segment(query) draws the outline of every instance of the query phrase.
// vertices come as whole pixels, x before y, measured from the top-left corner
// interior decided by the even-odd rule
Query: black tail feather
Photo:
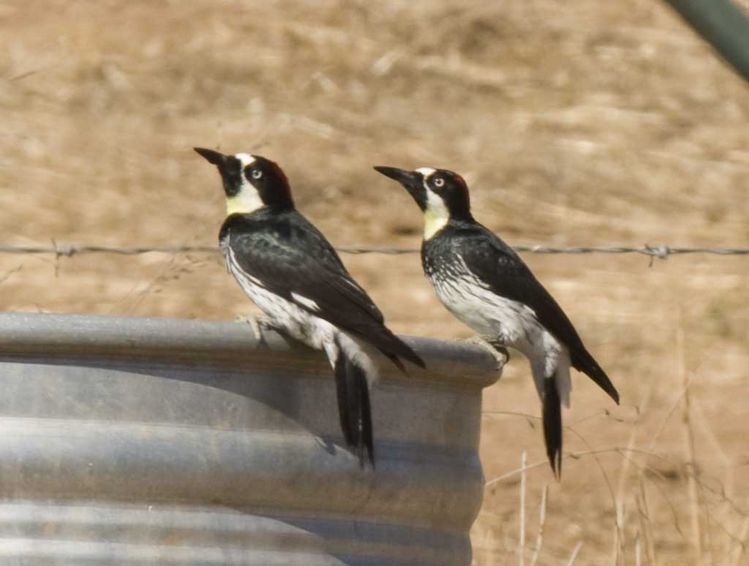
[[[557,478],[561,478],[562,456],[562,430],[561,401],[554,378],[546,378],[544,382],[543,407],[543,428],[547,454],[552,470]]]
[[[340,424],[346,445],[354,451],[358,457],[362,468],[368,460],[374,469],[374,455],[373,432],[369,391],[365,370],[348,360],[340,350],[334,366]]]
[[[422,358],[409,346],[403,342],[399,338],[397,342],[400,342],[401,346],[398,351],[393,353],[393,355],[408,361],[424,369],[426,368],[426,365]]]
[[[345,442],[347,446],[354,446],[356,443],[356,427],[352,425],[354,414],[350,400],[351,395],[347,375],[347,365],[346,360],[342,353],[339,353],[335,361],[334,373],[336,382],[337,400],[340,423]]]
[[[368,383],[362,369],[352,365],[362,376],[358,379],[362,385],[359,389],[359,398],[361,410],[361,434],[363,447],[366,449],[367,458],[372,468],[375,469],[374,442],[370,397]],[[360,449],[359,455],[360,465],[364,467],[363,459],[364,455]]]
[[[422,368],[426,368],[426,364],[419,355],[415,353],[413,349],[404,342],[394,335],[392,335],[392,340],[387,344],[383,346],[378,345],[379,349],[404,373],[408,373],[400,359],[408,361]]]
[[[583,350],[572,355],[572,363],[574,368],[586,374],[597,384],[619,405],[619,393],[605,372],[593,357],[587,350]]]
[[[369,332],[360,334],[361,338],[375,347],[387,357],[403,372],[407,373],[400,359],[408,361],[422,368],[426,368],[426,365],[422,358],[407,344],[397,336],[390,331],[386,326],[381,325],[376,332]]]
[[[408,375],[408,372],[405,366],[401,360],[396,356],[391,354],[385,354],[386,357],[403,373],[407,375]]]

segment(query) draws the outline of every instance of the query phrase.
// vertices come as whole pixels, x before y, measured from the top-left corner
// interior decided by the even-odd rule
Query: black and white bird
[[[334,249],[321,233],[295,208],[287,178],[277,164],[260,156],[246,154],[226,155],[209,149],[195,148],[196,152],[218,168],[226,197],[227,216],[220,230],[219,243],[228,269],[244,291],[267,316],[259,322],[325,353],[335,373],[340,423],[346,444],[355,451],[363,467],[366,458],[374,467],[374,449],[369,387],[377,379],[377,367],[371,353],[377,349],[405,372],[401,358],[424,368],[424,363],[418,355],[385,326],[383,316],[371,299],[349,274]]]
[[[424,238],[421,251],[423,269],[443,304],[460,320],[474,330],[485,342],[508,358],[506,348],[510,346],[525,355],[529,360],[534,381],[542,403],[542,420],[547,453],[552,469],[557,476],[561,474],[562,440],[561,404],[569,405],[570,381],[570,366],[585,373],[618,403],[619,395],[607,375],[586,348],[571,321],[514,250],[492,232],[476,221],[472,216],[468,189],[465,180],[454,172],[426,167],[410,171],[389,167],[374,167],[378,172],[401,183],[416,201],[424,216]]]

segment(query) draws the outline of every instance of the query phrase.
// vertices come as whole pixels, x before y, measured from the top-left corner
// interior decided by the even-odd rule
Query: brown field
[[[470,183],[477,217],[512,243],[746,246],[749,242],[749,90],[661,3],[645,0],[555,2],[551,0],[480,1],[286,2],[104,0],[100,2],[29,0],[0,2],[0,109],[0,207],[3,211],[1,243],[213,244],[223,215],[223,199],[215,172],[189,149],[195,145],[259,153],[280,161],[293,183],[298,205],[337,245],[417,246],[421,220],[407,193],[371,170],[372,164],[445,166],[463,173]],[[482,455],[489,487],[473,535],[476,565],[518,563],[522,452],[527,450],[525,559],[530,564],[536,545],[541,494],[549,486],[539,565],[565,564],[576,548],[576,564],[749,565],[749,401],[749,302],[747,257],[695,255],[650,261],[642,255],[524,255],[566,309],[589,346],[618,385],[624,402],[617,408],[586,378],[576,374],[572,409],[568,413],[563,481],[556,483],[545,461],[538,421],[539,407],[524,360],[516,355],[499,384],[486,392]],[[231,319],[250,306],[215,256],[147,254],[135,257],[81,255],[74,257],[0,255],[0,309],[71,312]],[[362,255],[343,258],[398,332],[452,338],[471,335],[436,302],[414,256]]]

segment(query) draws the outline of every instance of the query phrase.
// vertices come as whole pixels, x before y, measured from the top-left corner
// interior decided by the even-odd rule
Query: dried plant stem
[[[581,539],[576,545],[573,550],[567,563],[567,566],[573,566],[573,565],[576,560],[578,554],[583,544],[583,542]]]
[[[614,506],[615,512],[614,539],[612,563],[618,566],[623,563],[624,555],[624,543],[625,545],[623,528],[624,518],[624,500],[616,500]]]
[[[616,524],[614,547],[614,564],[622,564],[625,558],[625,548],[626,542],[624,530],[624,525],[626,517],[626,508],[625,503],[629,476],[633,461],[631,458],[625,458],[619,476],[615,500],[616,520]],[[634,425],[631,430],[626,450],[627,454],[636,451],[638,427]],[[650,386],[641,403],[640,412],[644,412],[647,408],[654,388]]]
[[[520,497],[519,524],[518,558],[518,566],[524,566],[525,548],[525,521],[526,523],[525,510],[526,482],[526,475],[527,454],[524,449],[521,456],[521,466]]]
[[[538,560],[540,555],[543,544],[543,538],[546,515],[546,511],[548,492],[548,484],[544,486],[542,494],[539,512],[539,522],[538,533],[536,539],[535,547],[530,566],[536,566]]]
[[[649,566],[653,566],[656,564],[653,532],[647,495],[645,481],[641,473],[639,485],[639,492],[636,499],[637,503],[640,527],[640,533],[643,544],[644,543],[646,562]]]
[[[739,540],[735,541],[731,558],[730,566],[739,566],[746,547],[747,540],[749,537],[749,517],[745,517],[742,526],[739,536]]]
[[[699,492],[696,477],[695,459],[696,454],[694,433],[691,420],[691,404],[689,382],[685,365],[685,358],[684,331],[682,320],[681,311],[679,311],[679,322],[676,329],[676,349],[678,369],[683,389],[683,407],[682,420],[684,424],[684,439],[687,456],[686,468],[687,472],[687,489],[690,513],[690,521],[693,559],[695,564],[704,564],[703,539],[699,498]]]

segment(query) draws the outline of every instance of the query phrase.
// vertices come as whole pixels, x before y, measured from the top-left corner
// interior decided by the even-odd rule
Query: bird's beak
[[[407,188],[412,185],[421,186],[421,181],[417,172],[404,170],[392,167],[382,166],[375,166],[374,169],[384,175],[399,182]]]
[[[224,190],[228,198],[235,195],[238,190],[238,182],[236,175],[232,175],[230,169],[230,157],[219,152],[210,149],[195,147],[194,150],[209,162],[216,166],[221,177]]]
[[[200,155],[208,161],[221,169],[222,165],[226,162],[226,156],[219,152],[210,149],[195,147],[194,150]]]
[[[419,172],[404,170],[392,167],[380,166],[375,166],[374,169],[380,173],[398,182],[406,188],[412,196],[416,197],[418,193],[422,188],[422,178]]]

